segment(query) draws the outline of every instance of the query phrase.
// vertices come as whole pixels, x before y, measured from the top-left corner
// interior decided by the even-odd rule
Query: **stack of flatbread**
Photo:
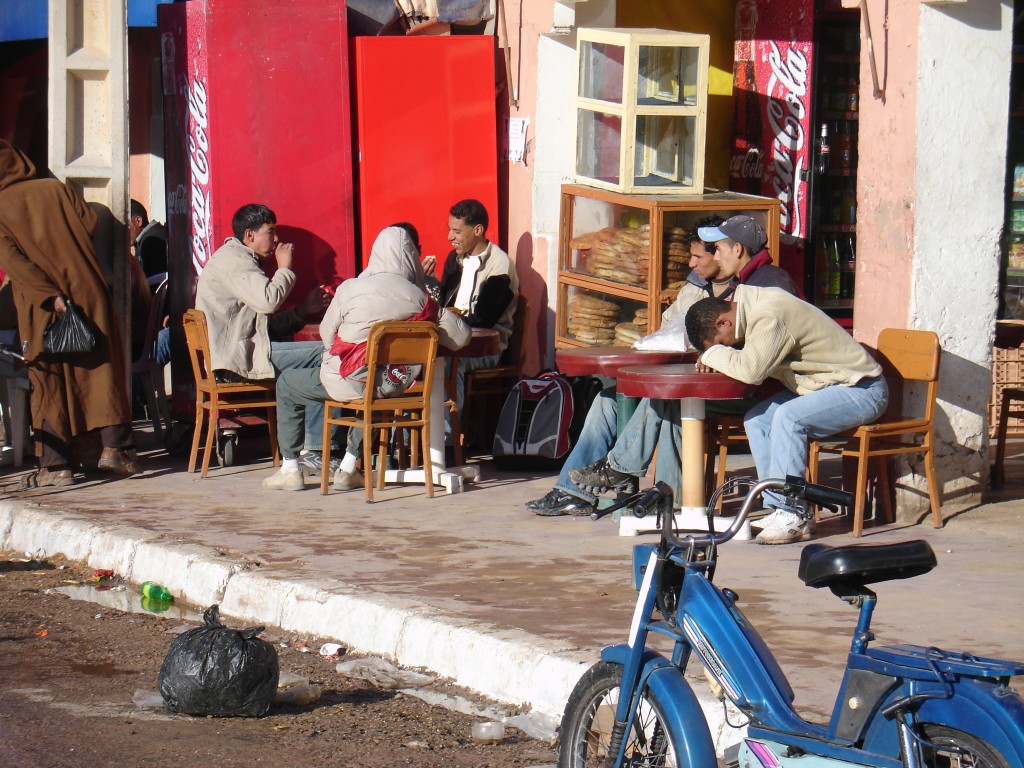
[[[614,343],[616,336],[615,328],[620,318],[621,306],[619,302],[601,298],[589,293],[578,293],[569,300],[567,325],[569,335],[580,341],[594,345],[608,345]]]
[[[620,228],[608,227],[595,232],[578,235],[570,241],[570,247],[587,253],[586,267],[589,273],[596,277],[633,286],[647,286],[649,281],[650,261],[650,226],[646,224],[639,227]]]
[[[666,227],[663,238],[663,287],[678,289],[685,280],[689,272],[689,262],[690,256],[688,246],[683,242],[688,232],[682,227],[677,226],[673,227]]]

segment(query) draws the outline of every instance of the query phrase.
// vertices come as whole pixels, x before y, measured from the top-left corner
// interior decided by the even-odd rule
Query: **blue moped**
[[[680,766],[714,768],[720,765],[710,732],[696,695],[683,676],[688,662],[694,655],[728,700],[747,717],[747,732],[730,764],[746,768],[1024,768],[1024,705],[1010,678],[1024,674],[1024,664],[909,644],[869,648],[871,619],[877,596],[865,585],[924,574],[937,565],[931,546],[923,540],[877,545],[830,546],[813,542],[802,549],[798,575],[808,587],[827,588],[859,611],[844,678],[828,725],[807,723],[793,708],[794,695],[776,659],[738,607],[736,592],[713,585],[718,546],[735,537],[762,491],[782,491],[791,504],[850,505],[849,494],[791,477],[752,484],[731,527],[722,533],[672,531],[672,492],[663,482],[628,501],[636,516],[660,515],[661,542],[636,546],[633,564],[640,588],[628,643],[603,649],[601,660],[585,673],[569,698],[560,729],[559,768]],[[670,659],[646,648],[650,632],[669,637],[674,644]]]

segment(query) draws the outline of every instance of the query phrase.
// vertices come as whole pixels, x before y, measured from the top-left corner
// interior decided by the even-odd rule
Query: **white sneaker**
[[[344,471],[339,467],[334,474],[332,488],[338,491],[348,491],[365,487],[365,479],[362,473],[355,469],[350,473]]]
[[[305,486],[303,475],[301,471],[286,472],[282,469],[278,469],[272,476],[265,478],[262,482],[262,488],[269,489],[293,491],[303,490]]]
[[[813,528],[812,520],[792,511],[778,509],[770,526],[765,527],[755,539],[756,543],[768,545],[778,545],[798,542],[810,538]]]
[[[757,513],[758,517],[750,520],[750,526],[751,528],[760,530],[770,526],[777,521],[779,515],[786,511],[778,508],[767,507],[761,510]]]

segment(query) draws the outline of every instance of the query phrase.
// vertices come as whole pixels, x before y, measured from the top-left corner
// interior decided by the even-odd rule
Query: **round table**
[[[592,347],[564,348],[556,351],[556,364],[559,371],[568,376],[578,376],[599,375],[609,378],[617,378],[620,368],[631,366],[656,365],[678,363],[696,358],[696,353],[639,350],[629,346],[590,346]],[[639,399],[617,389],[616,394],[616,413],[617,431],[619,435],[636,410]]]
[[[703,509],[705,505],[704,492],[704,470],[705,438],[703,424],[705,413],[705,400],[741,399],[751,396],[755,387],[715,372],[697,372],[694,364],[671,364],[667,365],[644,365],[621,368],[618,372],[617,387],[624,395],[657,399],[679,399],[681,416],[682,492],[682,509]]]
[[[500,348],[500,335],[496,330],[488,328],[472,328],[472,336],[467,345],[457,350],[451,350],[442,346],[438,345],[438,355],[444,357],[485,357],[499,354]]]

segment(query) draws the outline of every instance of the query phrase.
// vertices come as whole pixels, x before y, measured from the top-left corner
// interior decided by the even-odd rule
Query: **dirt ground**
[[[428,704],[412,696],[342,676],[334,670],[338,660],[320,657],[321,639],[294,637],[270,628],[262,635],[277,646],[281,673],[298,674],[323,687],[321,699],[305,706],[277,705],[263,718],[211,718],[169,714],[163,709],[138,707],[132,700],[137,691],[157,692],[157,674],[171,641],[190,623],[177,616],[128,612],[52,592],[70,584],[96,584],[94,572],[76,563],[27,561],[16,555],[0,553],[0,763],[6,768],[115,768],[215,765],[227,768],[258,765],[344,766],[454,766],[504,768],[551,766],[557,761],[553,748],[509,726],[501,744],[482,744],[472,740],[471,725],[485,720]],[[431,688],[440,695],[466,695],[437,682]]]

